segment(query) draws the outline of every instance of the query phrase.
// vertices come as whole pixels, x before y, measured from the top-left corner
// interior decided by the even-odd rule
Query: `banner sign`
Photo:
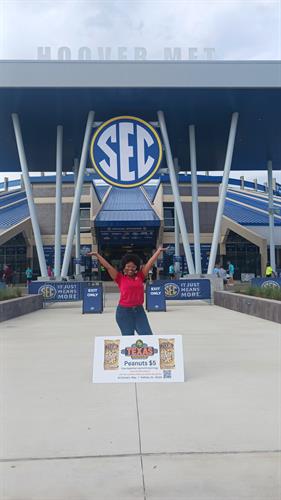
[[[146,310],[149,311],[166,311],[166,304],[164,286],[163,284],[147,284],[146,287]]]
[[[273,278],[269,277],[271,278],[256,278],[251,280],[251,285],[254,286],[264,288],[272,287],[271,288],[281,289],[281,278]]]
[[[211,290],[210,281],[207,279],[184,279],[180,280],[168,280],[162,282],[164,286],[166,300],[200,300],[211,299]],[[153,283],[156,284],[161,284],[160,280]]]
[[[102,285],[98,285],[94,286],[88,286],[84,287],[83,294],[83,299],[82,312],[83,314],[88,313],[102,313],[103,311],[103,290]]]
[[[156,172],[160,165],[162,157],[162,147],[160,137],[152,125],[142,119],[130,116],[118,116],[103,123],[96,131],[92,139],[90,149],[90,157],[94,168],[100,176],[109,184],[120,187],[129,188],[139,186],[147,182]]]
[[[171,382],[184,382],[184,369],[182,343],[182,335],[163,335],[159,336],[153,335],[151,336],[125,336],[95,337],[95,344],[93,370],[93,383],[102,383]]]
[[[73,264],[82,264],[84,261],[84,259],[80,258],[73,258]]]
[[[253,279],[255,278],[255,273],[241,273],[241,282],[249,282]]]
[[[28,294],[42,294],[45,301],[63,302],[72,301],[78,301],[82,299],[84,287],[91,286],[93,283],[85,282],[78,282],[62,281],[64,282],[48,281],[45,282],[41,281],[33,281],[28,284]],[[95,287],[96,283],[93,284]]]
[[[54,245],[44,245],[43,247],[44,255],[46,260],[46,264],[49,265],[53,266],[54,265],[55,255],[55,249]],[[65,250],[65,246],[61,245],[61,261],[63,261]]]
[[[42,294],[44,299],[48,301],[75,301],[80,300],[80,282],[55,282],[47,281],[49,282],[32,281],[28,286],[28,294]]]

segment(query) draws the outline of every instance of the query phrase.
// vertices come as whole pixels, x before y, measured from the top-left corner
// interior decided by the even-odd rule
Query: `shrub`
[[[270,287],[263,287],[265,288],[257,287],[250,286],[242,290],[239,290],[238,293],[245,294],[247,295],[270,299],[277,300],[281,301],[281,290],[280,288]]]
[[[23,290],[20,288],[7,288],[3,289],[0,289],[0,301],[2,301],[20,297],[22,296]]]

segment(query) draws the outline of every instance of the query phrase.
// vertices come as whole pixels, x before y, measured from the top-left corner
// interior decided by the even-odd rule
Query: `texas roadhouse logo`
[[[160,138],[154,127],[147,122],[139,118],[130,116],[120,116],[111,119],[103,123],[96,131],[92,139],[90,147],[90,156],[92,164],[94,168],[101,178],[111,185],[126,188],[130,188],[142,185],[148,181],[157,171],[160,165],[162,158],[162,146]]]
[[[142,341],[143,340],[139,339],[133,344],[132,345],[121,350],[121,353],[127,357],[129,357],[136,360],[141,359],[147,359],[151,356],[158,353],[158,349],[157,349],[152,346],[150,346]]]

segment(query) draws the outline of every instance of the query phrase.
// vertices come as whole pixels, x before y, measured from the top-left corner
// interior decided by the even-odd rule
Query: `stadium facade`
[[[174,254],[183,273],[195,274],[210,273],[217,259],[231,259],[236,266],[238,278],[241,273],[263,274],[268,257],[276,270],[280,265],[280,206],[278,185],[274,193],[272,172],[281,168],[281,67],[280,62],[69,62],[31,62],[1,61],[0,66],[0,171],[22,172],[22,188],[13,192],[3,192],[0,198],[0,227],[1,263],[13,264],[21,279],[26,262],[30,261],[37,274],[46,277],[46,265],[54,265],[57,278],[80,273],[81,263],[88,274],[92,269],[91,262],[81,258],[89,248],[98,249],[116,264],[125,250],[138,251],[145,261],[157,244],[169,245],[172,251],[159,263],[159,270],[165,273]],[[132,189],[123,189],[106,185],[93,172],[89,152],[90,139],[95,129],[107,120],[122,115],[138,117],[157,129],[163,145],[163,160],[160,168],[148,183]],[[242,182],[238,187],[231,178],[231,170],[245,170],[245,176],[252,170],[268,171],[268,189]],[[56,170],[56,177],[30,178],[29,172],[51,172]],[[222,177],[199,176],[198,171],[222,171]],[[61,175],[72,170],[73,176]]]

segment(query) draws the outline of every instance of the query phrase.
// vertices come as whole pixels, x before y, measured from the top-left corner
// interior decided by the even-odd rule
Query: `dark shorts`
[[[136,331],[140,335],[151,335],[153,334],[149,324],[148,319],[144,310],[143,306],[127,307],[122,306],[118,304],[116,311],[116,321],[121,331],[121,335],[134,335]]]

